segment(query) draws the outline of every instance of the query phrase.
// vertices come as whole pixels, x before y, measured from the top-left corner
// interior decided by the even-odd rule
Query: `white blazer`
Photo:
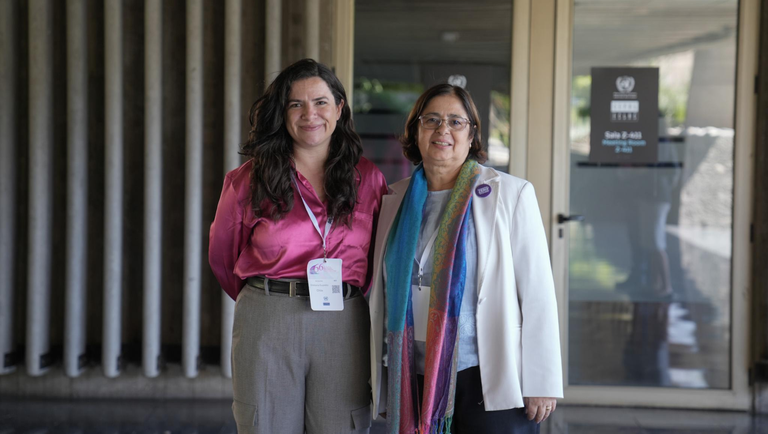
[[[475,186],[472,208],[477,240],[477,279],[478,301],[476,309],[478,352],[485,409],[489,411],[524,407],[523,397],[563,397],[562,370],[556,298],[546,237],[533,186],[526,181],[481,165],[482,169]],[[387,379],[382,377],[382,349],[386,326],[384,322],[385,305],[384,254],[386,241],[410,180],[406,178],[390,186],[390,194],[384,196],[379,216],[375,244],[372,287],[368,297],[371,322],[371,382],[373,398],[374,417],[385,410]],[[483,184],[491,188],[490,194],[485,197],[478,196],[476,187]]]

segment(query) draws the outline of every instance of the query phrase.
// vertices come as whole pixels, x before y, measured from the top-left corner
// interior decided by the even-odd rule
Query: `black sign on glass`
[[[604,67],[594,67],[591,71],[592,75],[591,86],[591,128],[589,161],[599,163],[657,163],[658,133],[658,119],[659,113],[658,104],[659,72],[658,68]]]

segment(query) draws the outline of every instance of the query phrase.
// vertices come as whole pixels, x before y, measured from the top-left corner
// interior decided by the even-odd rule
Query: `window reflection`
[[[355,52],[353,105],[355,126],[363,141],[364,155],[378,165],[390,183],[411,175],[414,166],[403,157],[398,138],[402,133],[407,115],[420,94],[434,84],[449,82],[466,88],[472,95],[478,109],[482,125],[481,133],[489,154],[488,165],[507,172],[509,163],[510,71],[512,0],[488,0],[472,3],[455,0],[447,0],[439,4],[423,1],[394,1],[356,0],[355,5]]]
[[[575,4],[571,123],[571,213],[585,215],[585,222],[570,226],[569,325],[569,383],[576,385],[596,385],[713,388],[730,388],[730,324],[733,161],[733,120],[736,54],[737,1],[654,2],[640,7],[629,1],[605,2],[586,0]],[[590,165],[590,68],[608,66],[654,66],[659,68],[658,163],[641,165]]]

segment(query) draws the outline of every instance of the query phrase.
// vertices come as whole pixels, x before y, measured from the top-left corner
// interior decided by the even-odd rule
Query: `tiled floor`
[[[225,401],[128,401],[124,400],[76,401],[16,401],[0,399],[0,434],[32,433],[37,434],[135,434],[169,434],[173,433],[192,434],[226,434],[235,433],[236,429],[230,409],[230,403]],[[768,417],[753,417],[746,413],[665,410],[560,406],[553,416],[542,425],[541,434],[606,434],[610,433],[629,434],[691,434],[695,433],[716,434],[768,433]],[[375,423],[371,434],[383,434],[385,430],[383,423]]]

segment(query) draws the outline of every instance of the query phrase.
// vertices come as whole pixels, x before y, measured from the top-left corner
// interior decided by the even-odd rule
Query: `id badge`
[[[431,289],[429,286],[424,286],[412,285],[412,302],[414,322],[414,339],[417,341],[426,342],[429,304]]]
[[[344,307],[343,301],[342,280],[342,260],[337,258],[330,258],[326,259],[320,258],[309,261],[307,268],[307,273],[309,288],[311,308],[315,311],[342,311]]]

